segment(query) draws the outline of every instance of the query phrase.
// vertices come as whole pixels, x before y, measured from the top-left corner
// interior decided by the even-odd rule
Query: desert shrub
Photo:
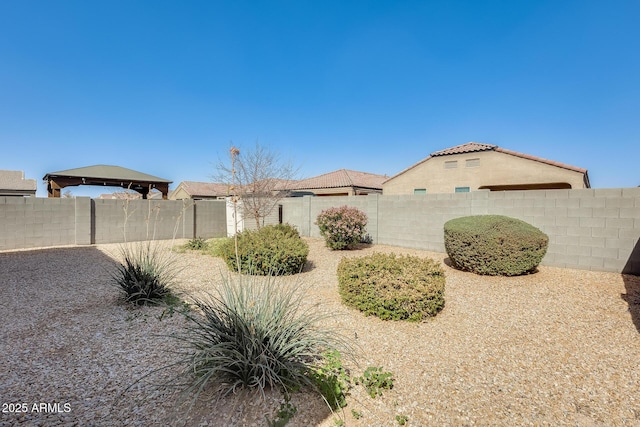
[[[528,223],[514,218],[496,215],[482,215],[457,218],[444,223],[444,240],[446,251],[453,266],[458,269],[484,275],[492,275],[513,276],[533,272],[540,263],[546,252],[548,244],[548,236],[538,229]]]
[[[305,288],[298,283],[286,282],[280,277],[271,276],[263,277],[240,275],[226,275],[217,293],[192,298],[193,309],[184,313],[188,327],[177,337],[179,344],[176,348],[183,354],[177,363],[182,369],[180,382],[185,380],[187,394],[198,394],[210,385],[226,394],[244,389],[263,391],[275,387],[293,391],[307,386],[317,390],[316,379],[311,375],[323,361],[323,354],[327,349],[343,347],[341,336],[334,331],[321,326],[329,315],[320,313],[316,306],[304,305]]]
[[[177,298],[172,294],[171,287],[175,282],[179,269],[172,252],[153,241],[124,244],[120,248],[122,262],[117,265],[116,270],[112,274],[112,281],[118,286],[125,301],[138,305],[152,305],[161,302],[174,302]]]
[[[184,246],[185,249],[194,250],[206,250],[208,247],[208,242],[204,239],[200,237],[195,237],[197,238],[190,239]]]
[[[324,237],[327,247],[336,250],[350,249],[362,241],[365,236],[366,231],[367,217],[365,213],[354,207],[343,206],[336,208],[330,208],[323,211],[318,215],[316,222],[319,228],[321,235]]]
[[[238,252],[237,256],[234,238],[227,239],[219,245],[218,251],[227,264],[230,270],[238,272],[238,259],[241,266],[241,272],[245,274],[262,275],[287,275],[299,273],[305,265],[309,250],[307,243],[301,239],[297,229],[287,224],[265,226],[256,231],[248,230],[238,233],[237,240]]]
[[[347,305],[358,309],[368,315],[375,315],[385,320],[402,320],[419,321],[431,316],[435,316],[444,306],[445,276],[440,264],[431,259],[391,254],[375,253],[365,257],[343,258],[338,266],[339,291],[343,301]]]

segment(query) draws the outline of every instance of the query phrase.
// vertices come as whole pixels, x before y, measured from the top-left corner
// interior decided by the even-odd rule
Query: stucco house
[[[382,186],[384,195],[467,192],[478,190],[503,191],[514,190],[591,188],[587,170],[573,166],[501,148],[496,145],[473,142],[464,144],[431,153],[428,157],[413,165],[385,181]]]
[[[24,171],[6,170],[0,170],[0,196],[18,196],[22,197],[29,196],[36,196],[37,184],[35,179],[24,179]]]
[[[169,200],[176,200],[191,199],[196,200],[221,199],[225,199],[230,193],[229,185],[220,183],[185,181],[181,181],[175,190],[171,191],[169,195]]]
[[[382,183],[389,178],[385,175],[381,175],[344,169],[340,169],[332,172],[290,183],[287,188],[292,196],[300,195],[333,196],[350,196],[355,195],[378,194],[382,194]]]

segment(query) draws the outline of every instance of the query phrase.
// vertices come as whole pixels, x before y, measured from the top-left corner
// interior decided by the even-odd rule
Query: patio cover
[[[161,178],[118,166],[100,165],[91,166],[48,173],[42,178],[47,182],[48,197],[60,197],[61,189],[70,186],[88,185],[101,186],[114,186],[134,190],[142,195],[142,199],[146,199],[149,192],[153,189],[160,191],[164,200],[168,198],[169,185],[172,181]]]

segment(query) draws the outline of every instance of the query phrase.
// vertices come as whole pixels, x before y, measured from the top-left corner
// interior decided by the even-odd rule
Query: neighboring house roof
[[[24,171],[4,170],[0,170],[0,195],[35,195],[37,188],[37,184],[35,179],[24,179]]]
[[[218,197],[230,195],[230,189],[229,185],[220,183],[199,182],[189,181],[182,181],[177,187],[182,189],[192,197]]]
[[[484,151],[494,151],[519,157],[555,166],[584,174],[585,178],[585,183],[588,189],[590,186],[587,169],[580,168],[566,164],[550,160],[535,156],[522,153],[498,147],[497,145],[474,142],[470,142],[431,153],[428,157],[405,169],[399,173],[388,179],[389,180],[410,170],[434,157]]]
[[[106,193],[100,194],[99,199],[107,199],[128,200],[133,200],[142,198],[141,194],[134,192],[115,192],[111,193]],[[162,198],[162,193],[158,191],[151,191],[148,195],[148,199],[157,199]]]
[[[384,175],[380,175],[344,169],[335,171],[298,181],[289,185],[288,189],[294,190],[330,188],[349,187],[354,187],[374,189],[382,189],[382,184],[388,177]]]
[[[491,150],[497,148],[497,145],[486,144],[474,142],[468,142],[470,143],[463,144],[438,151],[431,153],[430,156],[431,157],[446,155],[466,153],[471,152],[486,151]]]
[[[118,181],[122,180],[129,181],[172,183],[172,181],[122,167],[107,165],[97,165],[48,173],[42,178],[46,180],[51,177],[65,177],[88,178],[92,178]]]

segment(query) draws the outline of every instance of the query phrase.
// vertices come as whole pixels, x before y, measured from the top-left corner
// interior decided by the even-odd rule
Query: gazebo
[[[169,185],[172,181],[161,178],[118,166],[100,165],[91,166],[48,173],[42,179],[47,182],[48,197],[60,198],[61,194],[61,189],[70,186],[88,185],[121,187],[127,189],[133,190],[141,194],[144,200],[152,189],[156,189],[162,193],[162,198],[166,200],[168,197]]]

